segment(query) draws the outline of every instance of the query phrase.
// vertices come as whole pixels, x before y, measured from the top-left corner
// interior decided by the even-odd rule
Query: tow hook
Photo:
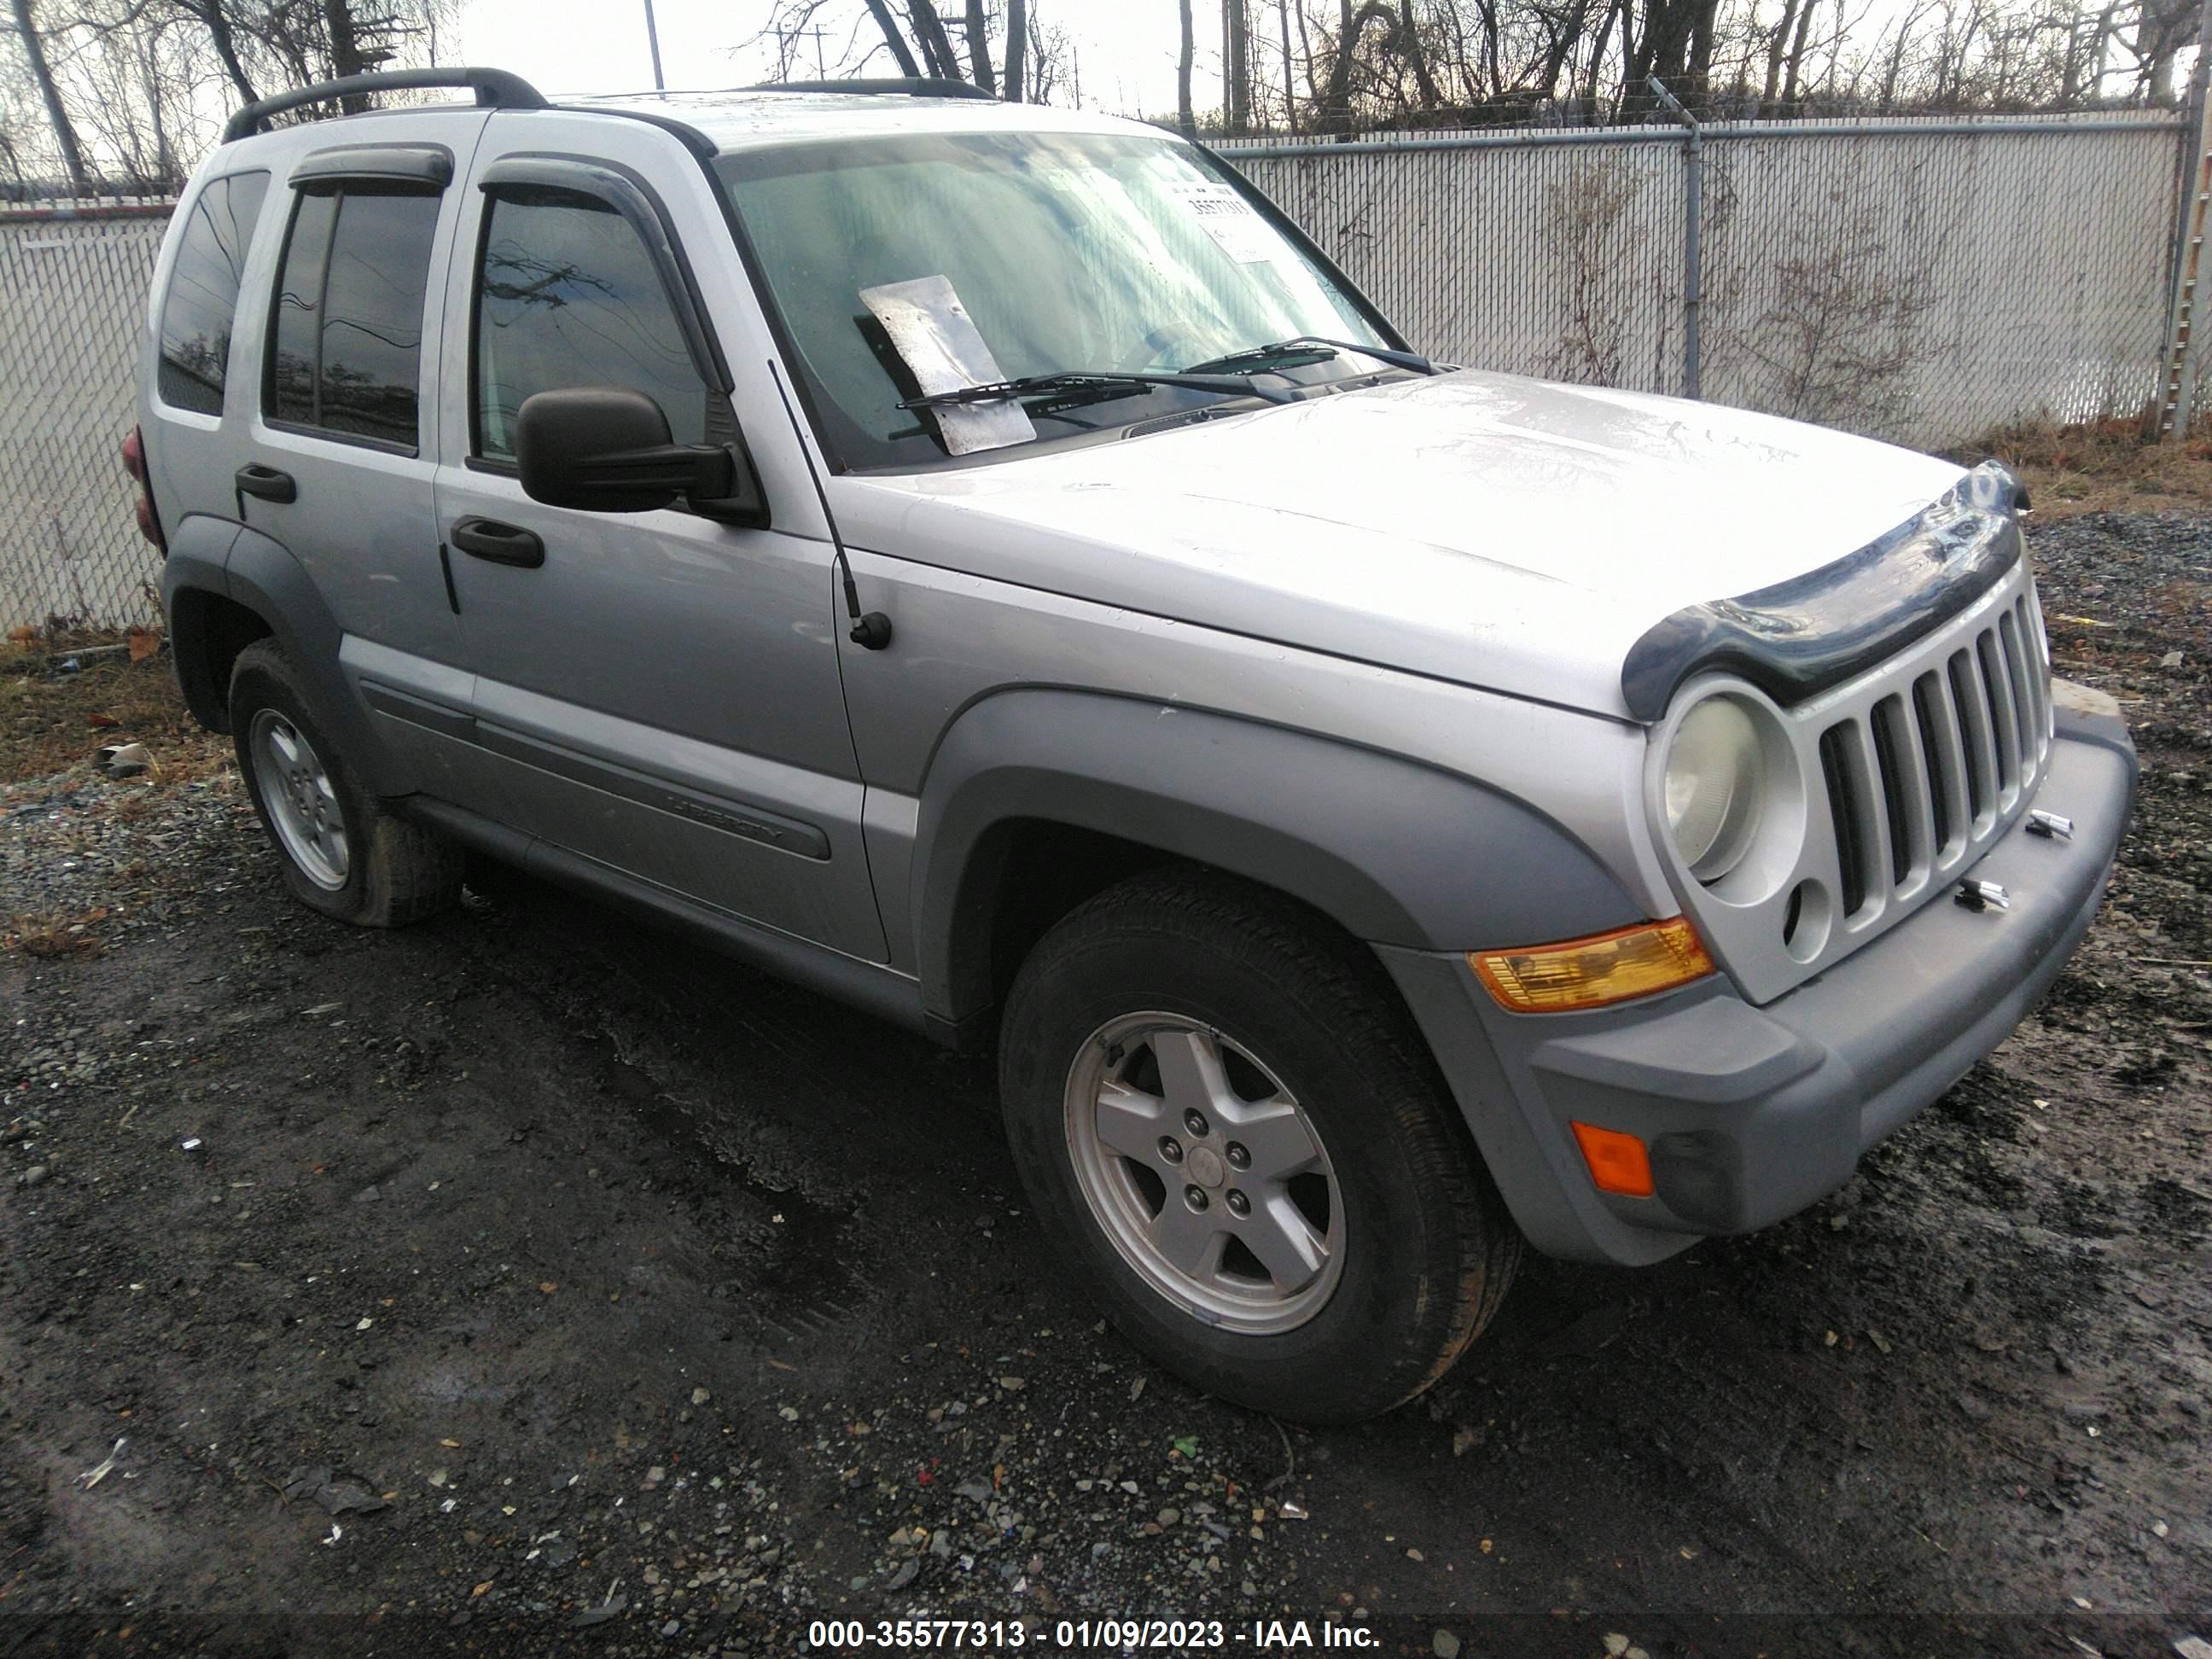
[[[2074,834],[2074,823],[2070,818],[2043,809],[2033,809],[2028,815],[2027,833],[2045,837],[2071,841]]]
[[[1977,912],[1993,907],[1999,909],[2009,909],[2009,896],[2005,888],[1996,883],[1968,878],[1961,880],[1954,895],[1955,901],[1963,907]]]

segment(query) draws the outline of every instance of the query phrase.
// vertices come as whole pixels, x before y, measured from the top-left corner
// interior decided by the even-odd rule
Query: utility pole
[[[652,60],[655,91],[665,91],[665,82],[657,33],[653,0],[644,0],[645,18]]]

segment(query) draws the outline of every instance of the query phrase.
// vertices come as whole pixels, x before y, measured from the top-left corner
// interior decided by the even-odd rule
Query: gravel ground
[[[930,1613],[1000,1621],[1145,1615],[1224,1620],[1231,1648],[1255,1649],[1256,1618],[1367,1624],[1390,1651],[1490,1653],[2161,1653],[2212,1632],[2212,966],[2211,519],[2092,514],[2033,537],[2061,670],[2123,700],[2146,762],[2139,812],[2099,927],[2043,1011],[1829,1201],[1790,1223],[1635,1273],[1533,1263],[1492,1334],[1422,1402],[1358,1430],[1310,1433],[1213,1404],[1146,1365],[1048,1273],[997,1138],[991,1072],[523,879],[489,872],[462,912],[394,935],[349,931],[289,904],[234,775],[112,783],[81,767],[0,791],[0,1652],[779,1653],[799,1650],[812,1619]]]

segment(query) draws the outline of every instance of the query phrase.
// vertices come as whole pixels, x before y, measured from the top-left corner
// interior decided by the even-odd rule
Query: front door
[[[550,507],[528,499],[515,476],[513,437],[517,410],[532,392],[575,386],[625,386],[656,399],[678,442],[730,441],[741,409],[753,444],[790,443],[789,421],[758,357],[732,394],[702,307],[681,276],[681,250],[662,202],[605,152],[623,143],[665,148],[639,161],[701,176],[672,139],[646,125],[592,121],[592,160],[549,157],[545,121],[495,118],[483,149],[448,302],[470,317],[465,410],[449,426],[435,495],[475,682],[475,738],[525,830],[617,872],[870,962],[886,956],[859,831],[863,794],[844,711],[836,647],[832,546],[820,532],[819,502],[769,484],[770,528],[744,529],[677,508],[623,514]],[[693,249],[693,258],[736,260],[717,219],[720,246]]]

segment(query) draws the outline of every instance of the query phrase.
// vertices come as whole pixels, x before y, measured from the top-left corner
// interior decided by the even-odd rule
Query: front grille
[[[2009,820],[2041,773],[2051,739],[2047,661],[2032,594],[2025,590],[1993,620],[1957,643],[1944,659],[1917,674],[1911,684],[1824,728],[1818,744],[1838,858],[1843,913],[1846,920],[1911,897],[1965,864]]]

